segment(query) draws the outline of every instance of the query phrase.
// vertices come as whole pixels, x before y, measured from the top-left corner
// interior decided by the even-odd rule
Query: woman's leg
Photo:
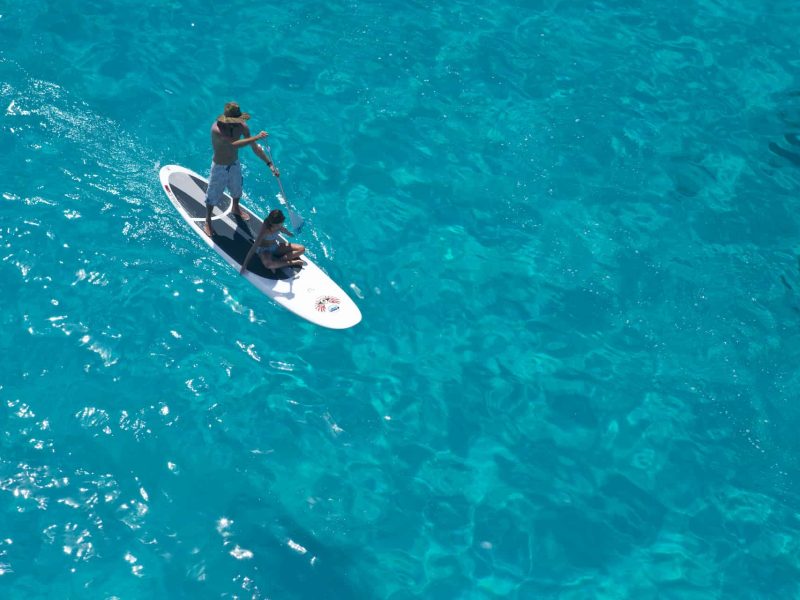
[[[298,259],[305,251],[304,245],[291,243],[292,244],[288,244],[288,250],[284,253],[288,255],[293,259]]]
[[[261,262],[266,268],[271,270],[280,269],[284,267],[303,267],[303,261],[294,259],[286,252],[282,254],[277,252],[273,253],[267,252],[262,252],[258,255],[261,260]]]
[[[264,267],[270,270],[274,270],[288,266],[295,266],[292,261],[288,261],[282,256],[275,256],[267,252],[263,252],[258,254]]]
[[[273,255],[275,261],[281,263],[281,266],[298,267],[302,267],[304,263],[296,258],[301,254],[294,255],[296,253],[292,250],[292,246],[297,246],[302,249],[300,253],[306,249],[302,246],[294,244],[279,246],[275,251]]]

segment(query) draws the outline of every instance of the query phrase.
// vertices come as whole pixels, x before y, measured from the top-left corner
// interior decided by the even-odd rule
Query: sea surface
[[[796,0],[600,1],[583,0],[210,2],[206,0],[11,0],[0,4],[0,598],[57,598],[428,599],[799,598],[800,591],[800,5]],[[359,305],[364,321],[345,332],[317,328],[272,303],[210,251],[185,225],[159,186],[158,170],[173,162],[206,174],[210,163],[209,127],[229,99],[251,114],[252,131],[265,130],[288,197],[307,224],[298,240]],[[254,154],[244,149],[245,203],[261,215],[276,205],[277,183]]]

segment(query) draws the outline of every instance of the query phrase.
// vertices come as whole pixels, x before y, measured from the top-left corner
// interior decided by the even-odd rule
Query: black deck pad
[[[173,193],[180,204],[191,218],[202,218],[206,217],[205,194],[207,187],[207,183],[192,176],[192,181],[196,182],[202,191],[202,198],[199,199],[186,191],[171,181],[170,186]],[[230,205],[232,201],[229,195],[225,194],[222,202],[217,208],[222,212],[226,211]],[[193,190],[196,194],[198,190]]]
[[[215,233],[213,240],[220,249],[238,263],[242,264],[256,237],[261,226],[261,221],[252,212],[250,220],[246,221],[230,213],[229,219],[235,222],[236,228],[232,227],[225,219],[216,219],[212,221]],[[204,197],[207,183],[197,178],[190,177],[202,191],[202,199],[197,190],[185,191],[171,180],[170,187],[175,197],[186,212],[191,218],[200,219],[205,218],[206,212]],[[247,269],[256,275],[269,279],[288,279],[294,275],[294,271],[288,267],[275,270],[267,269],[263,264],[259,256],[254,254],[251,258]],[[220,208],[224,212],[231,203],[230,197],[226,194],[223,204]],[[218,214],[215,209],[214,215]],[[198,224],[202,227],[202,222]]]
[[[235,260],[238,264],[242,264],[256,237],[262,222],[253,216],[248,222],[231,214],[231,219],[236,222],[237,228],[233,228],[224,220],[213,220],[215,235],[213,239],[219,248]],[[259,276],[270,279],[286,279],[294,275],[292,269],[284,268],[273,270],[267,269],[255,253],[251,258],[248,266],[248,270]]]

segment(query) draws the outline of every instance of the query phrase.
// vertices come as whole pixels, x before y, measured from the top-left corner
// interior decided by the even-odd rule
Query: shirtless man
[[[256,142],[261,139],[266,138],[268,134],[264,130],[252,137],[245,122],[250,119],[249,113],[242,113],[238,104],[234,102],[230,102],[225,105],[224,113],[217,118],[211,129],[211,138],[213,150],[213,157],[206,199],[207,211],[204,230],[207,235],[211,237],[215,234],[211,219],[214,208],[223,202],[225,188],[229,190],[233,200],[231,213],[245,220],[249,220],[249,214],[240,208],[239,203],[242,193],[242,174],[238,156],[238,149],[249,144],[256,155],[267,164],[274,176],[279,177],[280,173],[261,147]]]

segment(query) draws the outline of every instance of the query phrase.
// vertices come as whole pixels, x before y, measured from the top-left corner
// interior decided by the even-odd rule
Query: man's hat
[[[239,105],[235,102],[230,102],[225,105],[224,114],[217,116],[217,121],[223,123],[243,123],[250,119],[250,114],[241,112]]]

